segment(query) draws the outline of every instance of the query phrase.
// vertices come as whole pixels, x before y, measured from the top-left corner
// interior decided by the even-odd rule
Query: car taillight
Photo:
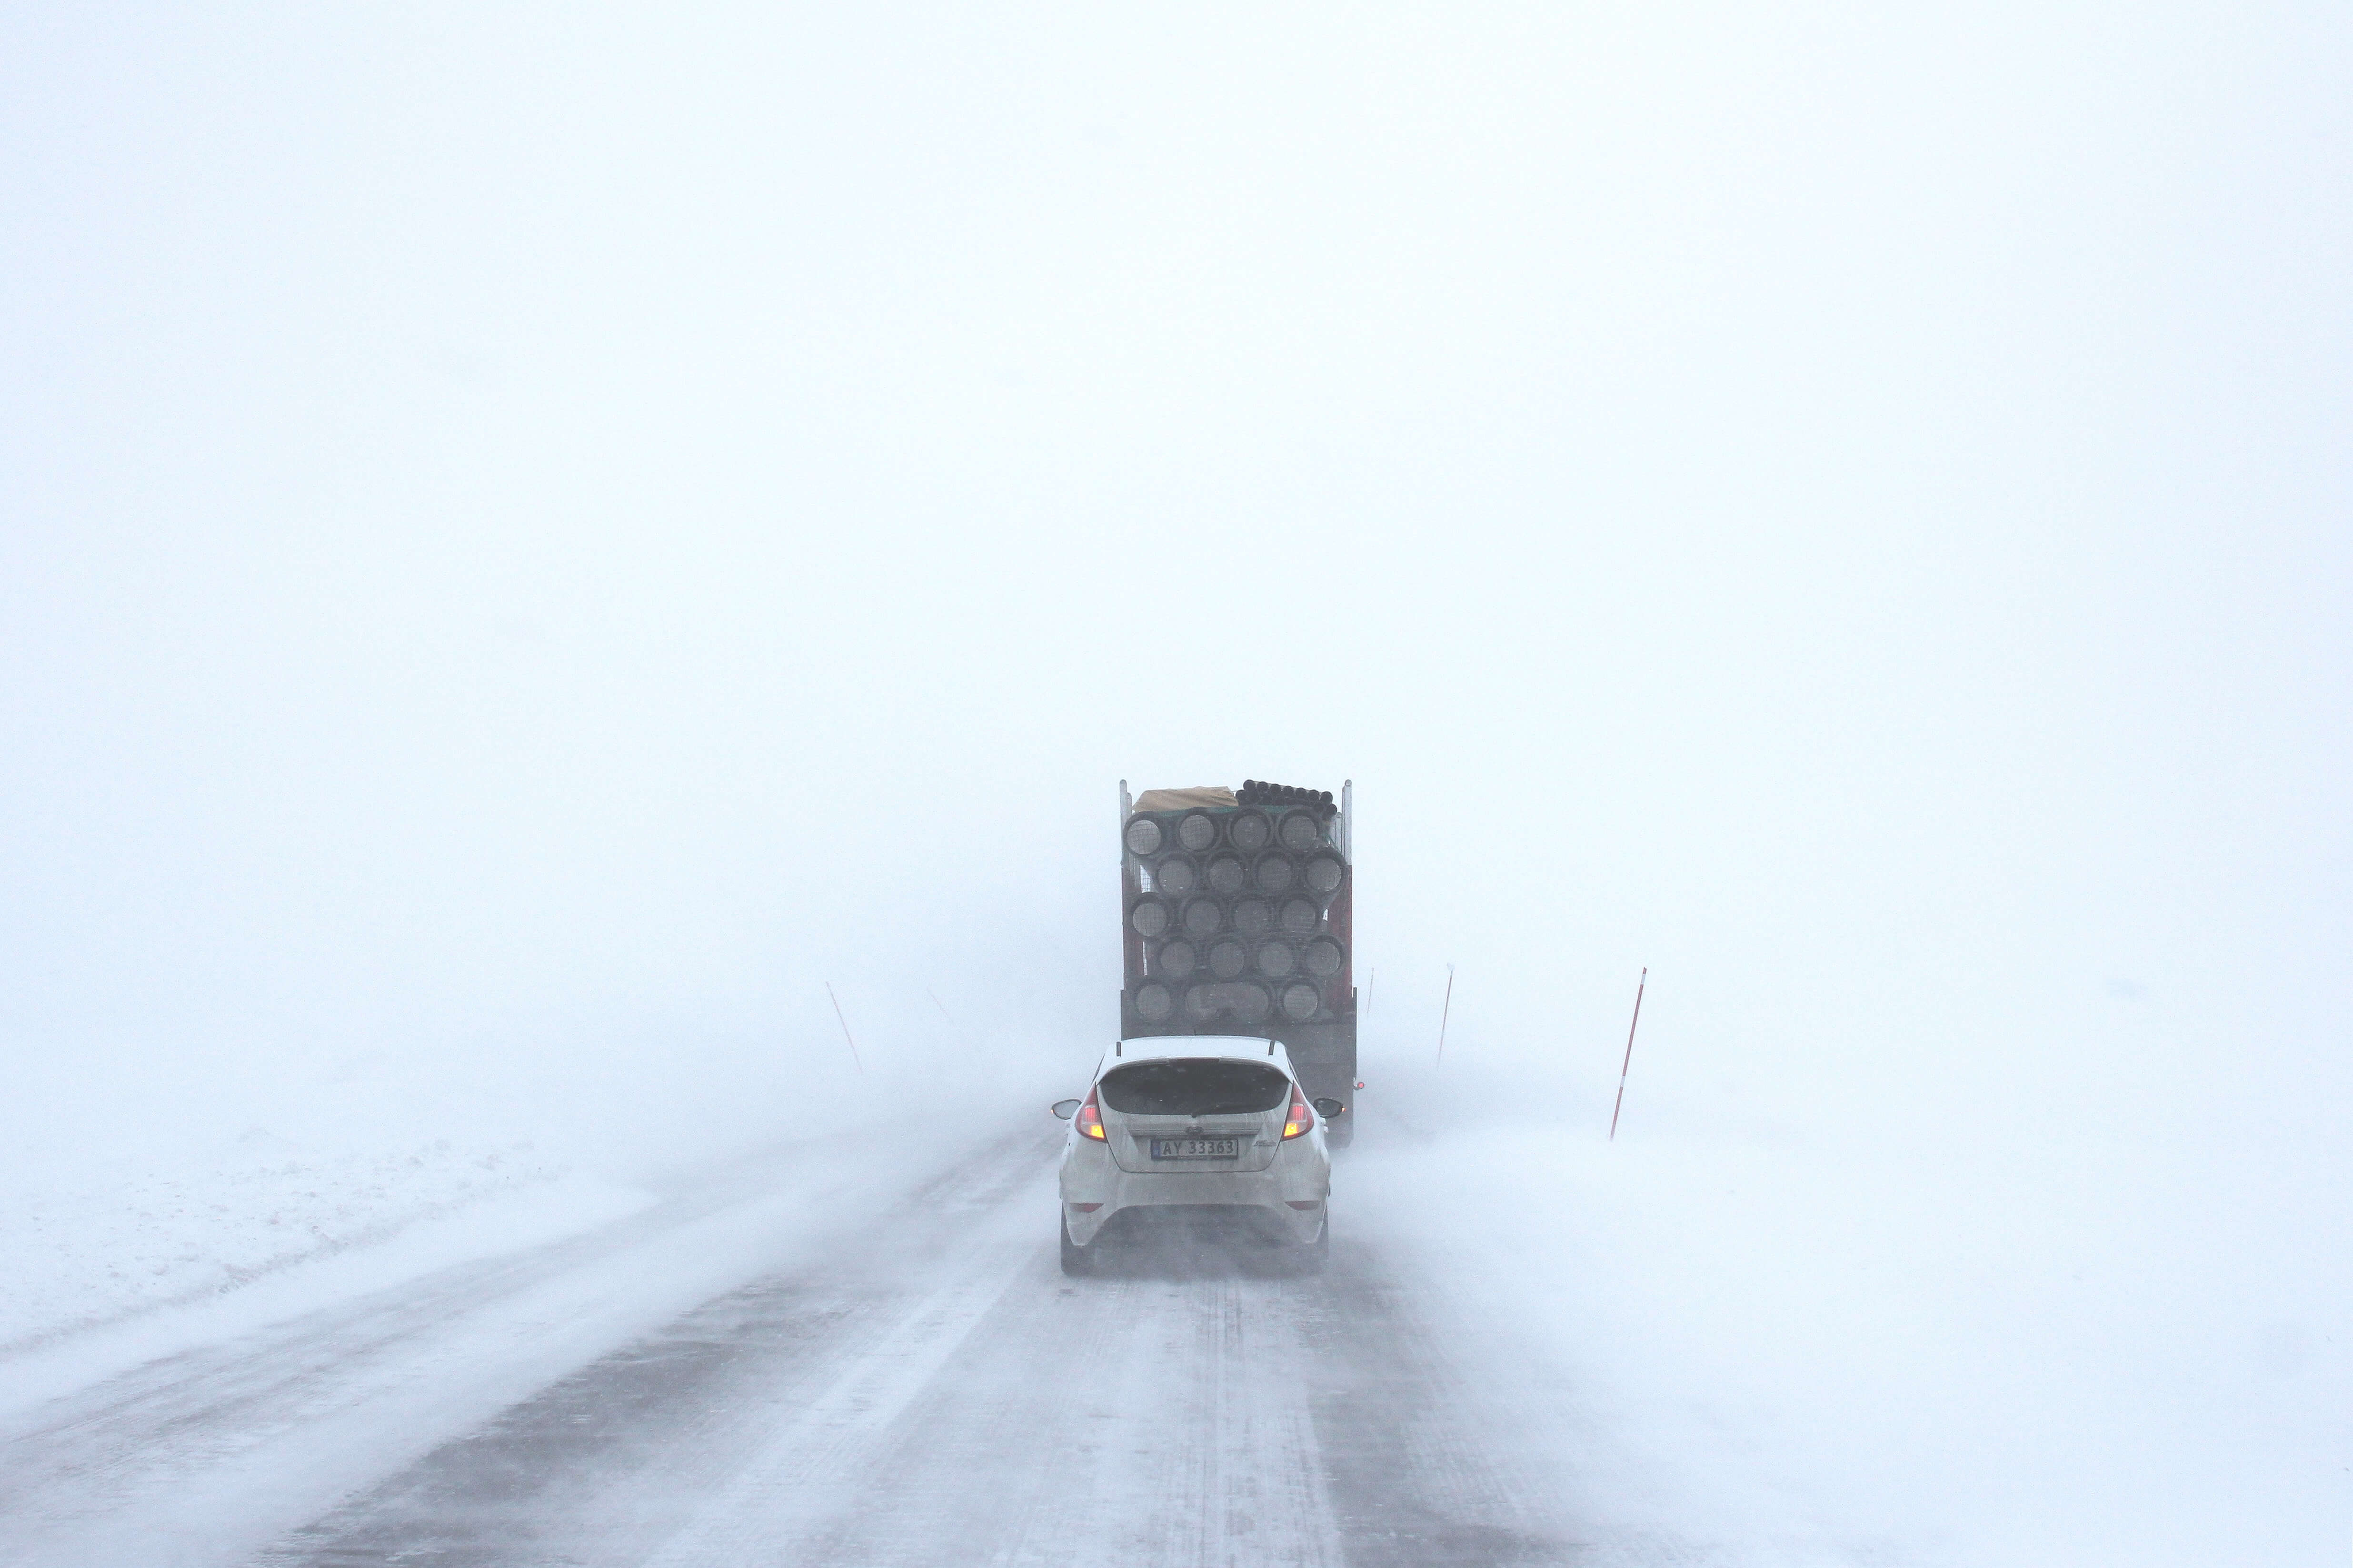
[[[1074,1123],[1080,1135],[1100,1141],[1107,1142],[1107,1136],[1101,1121],[1097,1101],[1097,1091],[1091,1087],[1090,1092],[1075,1114]]]
[[[1289,1110],[1282,1135],[1284,1141],[1303,1135],[1314,1126],[1314,1114],[1306,1102],[1302,1090],[1294,1084]]]

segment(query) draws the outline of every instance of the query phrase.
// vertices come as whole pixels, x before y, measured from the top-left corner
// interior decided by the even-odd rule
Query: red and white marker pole
[[[1640,1010],[1647,980],[1647,966],[1643,966],[1639,983],[1624,1058],[1621,1064],[1621,1075],[1609,1129],[1609,1141],[1613,1142],[1620,1113],[1621,1110],[1627,1077],[1630,1067],[1630,1056],[1639,1022]]]

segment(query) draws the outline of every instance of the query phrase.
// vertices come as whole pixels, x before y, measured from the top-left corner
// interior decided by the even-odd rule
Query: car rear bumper
[[[1248,1205],[1197,1205],[1149,1204],[1106,1211],[1087,1241],[1078,1244],[1087,1250],[1179,1252],[1269,1247],[1289,1251],[1313,1243],[1324,1219],[1322,1205],[1304,1215],[1287,1209]]]
[[[1060,1183],[1065,1218],[1071,1241],[1084,1247],[1118,1215],[1158,1209],[1187,1210],[1198,1215],[1219,1209],[1239,1210],[1257,1226],[1302,1244],[1313,1242],[1324,1222],[1328,1191],[1328,1166],[1319,1160],[1293,1158],[1288,1149],[1267,1172],[1136,1173],[1119,1170],[1108,1160],[1066,1163]]]

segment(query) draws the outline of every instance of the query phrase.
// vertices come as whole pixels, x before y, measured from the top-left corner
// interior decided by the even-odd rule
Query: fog
[[[326,1157],[434,1141],[513,1147],[613,1181],[793,1136],[877,1126],[945,1139],[1073,1088],[1117,1028],[1116,792],[1133,786],[1353,780],[1364,1110],[1413,1134],[1343,1197],[1483,1306],[1498,1363],[1541,1344],[1592,1392],[1578,1466],[1654,1499],[1608,1517],[1757,1552],[1868,1539],[1969,1562],[2274,1561],[2344,1547],[2348,1512],[2348,830],[2353,25],[2327,6],[1647,7],[596,9],[10,8],[0,54],[0,1164],[19,1190],[203,1163],[255,1129]],[[1651,979],[1620,1138],[1601,1143],[1638,973]]]

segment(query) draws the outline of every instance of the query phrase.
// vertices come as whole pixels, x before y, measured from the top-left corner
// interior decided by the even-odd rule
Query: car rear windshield
[[[1194,1116],[1253,1112],[1274,1109],[1282,1103],[1290,1082],[1285,1074],[1271,1065],[1228,1058],[1168,1058],[1118,1068],[1103,1077],[1100,1086],[1103,1103],[1117,1111],[1130,1114]]]

